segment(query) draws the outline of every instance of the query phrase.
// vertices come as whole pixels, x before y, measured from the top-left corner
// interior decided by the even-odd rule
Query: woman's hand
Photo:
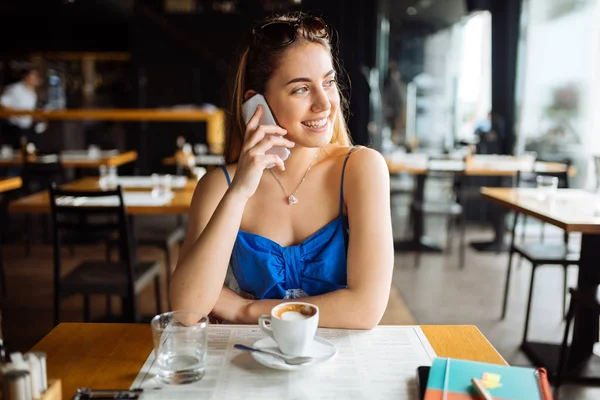
[[[215,306],[210,314],[211,317],[215,317],[218,319],[228,321],[234,323],[246,323],[244,321],[246,317],[248,307],[253,301],[242,297],[228,287],[224,286],[221,290],[218,300],[215,305]]]
[[[271,154],[265,154],[267,151],[276,146],[290,148],[294,147],[294,143],[282,137],[287,134],[287,130],[275,125],[258,125],[263,112],[262,106],[258,106],[256,111],[247,124],[244,143],[242,147],[234,178],[231,185],[230,190],[235,190],[247,199],[251,197],[255,192],[258,186],[264,170],[269,164],[275,164],[281,171],[285,170],[284,162],[279,156]]]

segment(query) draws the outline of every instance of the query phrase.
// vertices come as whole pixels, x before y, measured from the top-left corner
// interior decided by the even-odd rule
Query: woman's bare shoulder
[[[333,145],[327,149],[327,150],[331,158],[335,160],[338,163],[343,164],[348,158],[347,169],[352,168],[353,169],[360,170],[365,168],[369,169],[373,168],[380,169],[382,165],[387,165],[381,153],[371,148],[359,145],[355,146],[345,146]]]
[[[196,187],[194,197],[211,198],[217,198],[220,199],[224,195],[228,188],[228,183],[226,175],[222,168],[223,167],[214,167],[201,177]],[[224,165],[231,180],[233,178],[237,165],[237,164]]]
[[[386,161],[381,153],[374,149],[363,146],[356,146],[348,158],[345,174],[349,179],[365,177],[369,178],[374,176],[384,176],[389,177],[389,172]]]

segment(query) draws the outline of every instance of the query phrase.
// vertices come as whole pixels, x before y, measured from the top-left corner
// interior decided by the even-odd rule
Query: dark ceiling
[[[0,49],[7,51],[34,50],[40,43],[52,50],[63,50],[62,47],[69,47],[73,50],[86,49],[123,51],[128,49],[127,37],[134,4],[137,0],[0,0],[0,34],[4,37],[11,37],[16,39],[0,44]],[[466,0],[362,0],[366,1],[381,1],[387,5],[392,34],[410,34],[416,36],[425,36],[453,24],[466,14]],[[293,4],[292,0],[196,0],[198,10],[215,10],[215,4],[235,4],[236,11],[243,14],[258,7],[276,9],[285,4],[289,7]],[[164,0],[139,0],[141,4],[147,5],[159,10],[164,6]],[[20,37],[15,37],[14,32],[22,32]],[[22,29],[26,24],[32,29]]]
[[[389,0],[389,5],[390,9],[389,16],[391,26],[393,30],[415,30],[431,32],[448,27],[460,20],[463,16],[467,15],[466,0]]]

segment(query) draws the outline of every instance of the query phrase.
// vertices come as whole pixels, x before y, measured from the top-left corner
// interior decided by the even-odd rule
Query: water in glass
[[[156,376],[158,380],[171,384],[177,384],[193,382],[202,378],[205,374],[207,362],[207,337],[208,317],[189,311],[174,311],[155,316],[152,322],[152,326],[158,371]]]

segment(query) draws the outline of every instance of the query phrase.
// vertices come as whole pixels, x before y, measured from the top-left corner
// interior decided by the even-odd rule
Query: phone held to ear
[[[262,106],[263,112],[259,122],[260,125],[277,125],[272,113],[263,95],[259,94],[256,94],[242,104],[242,112],[245,125],[250,120],[256,111],[258,105]],[[275,146],[268,150],[265,154],[274,154],[279,156],[284,161],[289,157],[290,153],[289,149],[285,147]],[[275,164],[269,164],[266,168],[272,168]]]

